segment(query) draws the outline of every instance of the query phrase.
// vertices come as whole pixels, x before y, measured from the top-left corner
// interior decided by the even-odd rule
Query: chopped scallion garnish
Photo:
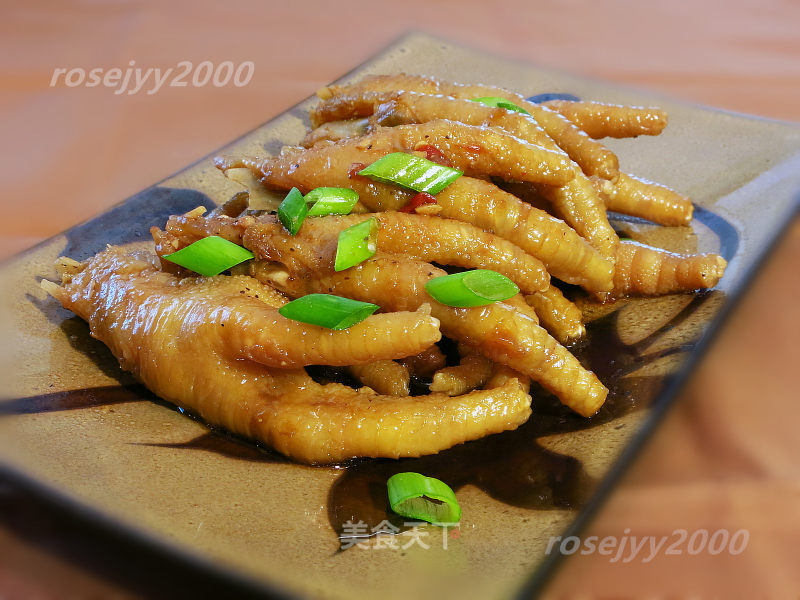
[[[378,221],[373,217],[341,231],[339,235],[334,267],[337,272],[353,267],[370,258],[375,254],[377,245]]]
[[[296,188],[293,187],[278,207],[278,216],[281,222],[291,235],[296,235],[309,212],[307,204],[301,192]]]
[[[218,275],[230,268],[254,257],[253,253],[243,247],[218,236],[210,236],[199,240],[184,248],[162,257],[167,260],[207,277]]]
[[[462,171],[437,164],[424,158],[401,152],[397,152],[386,155],[360,171],[358,175],[365,176],[386,183],[393,183],[419,192],[423,192],[434,195],[440,192],[462,175]]]
[[[362,321],[379,309],[377,305],[328,294],[310,294],[292,301],[279,308],[279,313],[286,318],[297,321],[336,330],[346,329]]]
[[[437,277],[428,281],[425,286],[428,293],[437,301],[448,306],[459,307],[469,307],[482,306],[507,299],[519,293],[519,288],[507,277],[494,271],[482,269],[478,269]]]
[[[322,187],[311,190],[305,197],[305,202],[309,206],[308,217],[323,216],[333,214],[349,214],[358,201],[359,197],[356,191],[348,188]]]
[[[305,219],[309,217],[315,217],[333,214],[349,214],[358,201],[358,193],[348,188],[320,187],[312,190],[304,197],[297,188],[292,188],[278,208],[278,217],[291,235],[296,235]]]
[[[406,472],[393,475],[387,482],[387,486],[390,505],[394,512],[405,517],[422,520],[436,524],[451,524],[459,522],[461,517],[461,509],[451,488],[440,480],[413,472]]]
[[[472,99],[472,101],[486,105],[486,106],[503,108],[510,111],[518,112],[524,114],[530,114],[528,111],[521,107],[506,99],[498,97],[483,97]]]

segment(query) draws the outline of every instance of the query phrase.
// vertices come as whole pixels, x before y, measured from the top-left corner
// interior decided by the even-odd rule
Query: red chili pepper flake
[[[367,166],[363,163],[360,163],[356,162],[358,163],[353,163],[350,167],[348,171],[348,178],[351,179],[369,179],[361,175],[357,174]]]
[[[436,204],[436,200],[434,196],[425,192],[420,192],[411,198],[407,205],[399,209],[399,212],[408,213],[414,213],[417,208],[424,205]]]
[[[416,148],[417,151],[424,152],[427,160],[446,167],[453,168],[453,165],[450,161],[439,149],[434,146],[429,144],[425,144]]]

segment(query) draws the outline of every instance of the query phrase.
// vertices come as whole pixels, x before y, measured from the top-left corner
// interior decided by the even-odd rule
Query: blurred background
[[[420,30],[497,55],[658,92],[695,103],[781,120],[800,122],[800,4],[794,0],[721,0],[654,2],[568,0],[504,1],[405,0],[401,2],[329,1],[146,2],[140,1],[14,3],[3,0],[0,24],[0,134],[3,193],[0,227],[0,258],[5,258],[96,214],[219,147],[307,97],[410,30]],[[662,556],[652,562],[610,563],[606,556],[574,556],[565,561],[547,591],[549,597],[638,597],[660,595],[707,597],[798,597],[800,590],[795,551],[800,550],[800,437],[795,433],[800,411],[794,373],[799,360],[800,226],[793,225],[660,430],[585,535],[658,535],[678,529],[749,529],[751,543],[741,556]],[[116,541],[36,502],[34,495],[0,482],[0,598],[153,597],[168,578],[144,583],[135,574],[142,565],[129,555],[112,556]],[[49,87],[55,70],[61,68],[173,67],[182,61],[221,63],[253,61],[253,76],[247,86],[164,87],[156,93],[117,94],[104,86]]]

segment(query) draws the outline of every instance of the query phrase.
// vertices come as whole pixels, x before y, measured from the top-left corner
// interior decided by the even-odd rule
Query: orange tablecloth
[[[159,3],[154,1],[5,3],[0,24],[0,137],[4,190],[0,237],[0,256],[7,256],[99,212],[273,116],[362,61],[407,30],[415,28],[507,56],[663,92],[692,101],[773,118],[800,121],[800,4],[789,0],[713,0],[701,2],[592,2],[585,0],[522,2],[474,2],[439,0],[305,2],[241,1],[231,5],[206,0],[192,3]],[[800,584],[795,551],[800,550],[800,436],[795,432],[800,415],[795,379],[799,354],[800,226],[794,227],[640,459],[585,535],[671,535],[675,529],[748,529],[751,539],[741,556],[661,556],[650,562],[611,563],[606,555],[574,556],[566,561],[548,590],[551,597],[640,597],[654,594],[707,597],[798,597]],[[125,579],[83,560],[66,560],[70,552],[0,518],[0,597],[129,596]],[[181,61],[254,61],[256,73],[246,87],[165,88],[155,94],[116,95],[105,87],[48,87],[55,68],[126,67],[132,59],[140,66],[173,67]]]

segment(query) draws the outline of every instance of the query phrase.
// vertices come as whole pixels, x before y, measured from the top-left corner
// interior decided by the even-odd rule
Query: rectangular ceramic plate
[[[120,370],[105,346],[89,337],[86,325],[40,291],[39,280],[56,278],[52,263],[60,254],[83,260],[109,243],[147,245],[149,226],[163,225],[168,215],[224,202],[237,190],[205,159],[131,198],[111,210],[44,243],[4,265],[6,331],[1,339],[15,361],[0,407],[0,461],[6,470],[138,537],[259,588],[330,598],[405,598],[447,592],[447,597],[480,598],[507,597],[540,582],[553,562],[544,555],[548,538],[581,525],[610,487],[669,402],[724,312],[793,214],[800,185],[800,130],[794,126],[694,107],[647,94],[505,60],[414,33],[341,79],[344,83],[372,73],[423,73],[459,81],[495,84],[525,93],[566,92],[598,101],[664,106],[671,123],[662,136],[609,141],[625,171],[670,185],[692,196],[698,207],[692,228],[658,228],[631,219],[617,223],[634,237],[677,250],[717,251],[730,260],[720,288],[709,293],[624,302],[593,314],[588,344],[578,353],[612,390],[606,407],[594,420],[583,420],[538,394],[530,422],[518,430],[455,448],[436,457],[402,461],[362,461],[345,469],[304,467],[209,430],[147,394]],[[341,550],[336,527],[350,519],[374,526],[387,517],[383,481],[398,470],[415,470],[442,478],[455,487],[464,512],[459,536],[444,538],[436,527],[420,529],[423,546]],[[312,97],[219,151],[231,154],[262,154],[301,140]],[[414,539],[406,535],[396,538],[403,546]]]

